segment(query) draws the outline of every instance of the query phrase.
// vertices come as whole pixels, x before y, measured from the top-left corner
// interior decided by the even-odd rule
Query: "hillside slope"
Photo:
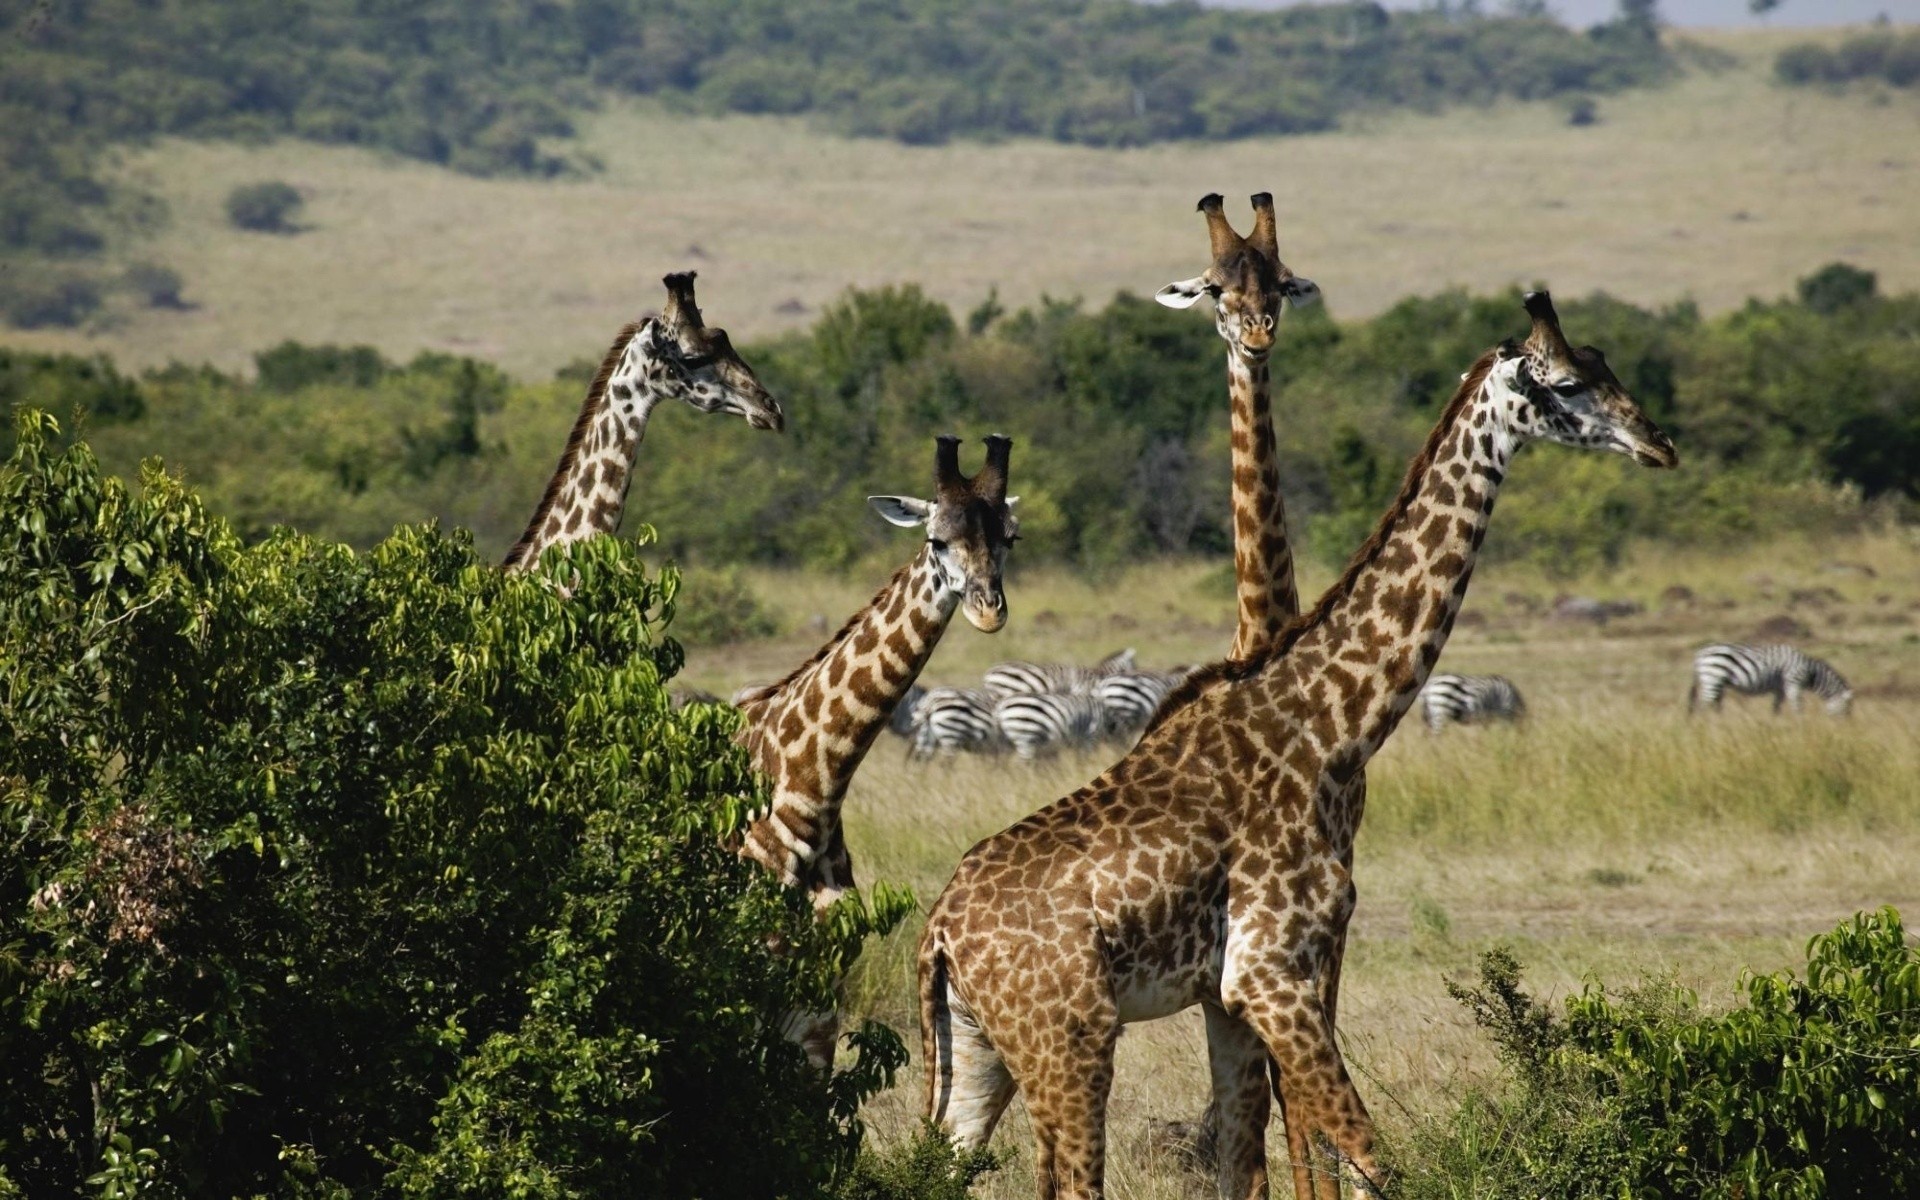
[[[664,270],[697,267],[710,316],[747,337],[799,327],[847,285],[912,279],[963,311],[997,285],[1005,302],[1147,290],[1200,266],[1195,197],[1216,188],[1234,199],[1265,187],[1281,196],[1283,251],[1297,269],[1322,281],[1336,315],[1369,315],[1401,296],[1457,283],[1481,289],[1542,280],[1566,295],[1602,289],[1645,304],[1690,295],[1711,311],[1783,291],[1820,263],[1844,258],[1876,271],[1889,291],[1920,285],[1920,106],[1896,94],[1828,94],[1776,87],[1769,76],[1779,34],[1717,38],[1738,65],[1692,71],[1672,87],[1603,100],[1598,124],[1574,129],[1552,107],[1507,105],[1434,117],[1385,116],[1333,134],[1101,150],[1030,141],[918,148],[825,136],[795,118],[692,118],[633,103],[605,111],[584,126],[582,142],[607,168],[589,180],[474,179],[376,153],[289,141],[262,146],[172,141],[128,155],[123,169],[167,198],[174,220],[156,241],[129,253],[172,263],[185,277],[190,310],[118,312],[85,331],[7,335],[12,344],[109,352],[128,365],[207,360],[233,368],[278,339],[371,343],[400,358],[430,347],[474,355],[530,376],[599,352],[622,320],[655,303]],[[284,178],[307,193],[306,230],[292,237],[245,233],[227,227],[220,204],[235,183]]]

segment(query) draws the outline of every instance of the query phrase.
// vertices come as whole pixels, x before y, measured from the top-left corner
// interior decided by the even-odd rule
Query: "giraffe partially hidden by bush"
[[[504,560],[507,571],[530,570],[548,547],[619,530],[634,464],[652,409],[663,400],[680,399],[700,411],[741,416],[754,428],[779,431],[785,424],[781,407],[733,349],[725,330],[705,326],[695,299],[693,271],[664,276],[668,300],[661,314],[624,326],[597,371],[557,467],[528,526]]]
[[[1672,443],[1646,418],[1594,349],[1568,346],[1546,294],[1529,294],[1530,337],[1489,350],[1468,371],[1379,525],[1314,611],[1284,629],[1269,656],[1209,667],[1178,688],[1135,750],[1087,786],[971,849],[931,912],[919,952],[919,985],[929,1112],[966,1149],[983,1145],[1018,1085],[1033,1123],[1040,1196],[1094,1198],[1104,1195],[1105,1113],[1121,1026],[1205,1003],[1254,1030],[1273,1059],[1290,1141],[1323,1134],[1367,1187],[1382,1186],[1371,1120],[1341,1058],[1321,995],[1356,899],[1348,863],[1361,812],[1343,803],[1348,786],[1409,710],[1443,649],[1464,596],[1498,489],[1519,446],[1535,438],[1628,454],[1646,466],[1675,465]],[[1221,1166],[1224,1189],[1237,1198],[1266,1195],[1264,1148],[1255,1143]],[[1293,1158],[1296,1196],[1338,1196],[1339,1180]]]
[[[1011,441],[987,437],[985,465],[971,480],[959,472],[957,437],[938,438],[934,499],[876,495],[868,501],[883,518],[898,526],[926,528],[926,541],[914,558],[808,660],[779,682],[745,689],[734,698],[747,720],[739,736],[771,783],[772,805],[747,828],[740,851],[793,887],[803,889],[821,913],[854,884],[839,806],[856,770],[932,654],[957,608],[982,632],[997,632],[1008,618],[1001,577],[1006,554],[1018,532],[1007,487]],[[838,1028],[837,1014],[802,1014],[791,1019],[789,1031],[818,1066],[831,1064]]]

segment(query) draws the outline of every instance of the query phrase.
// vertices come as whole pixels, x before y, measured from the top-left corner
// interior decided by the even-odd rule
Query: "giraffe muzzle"
[[[988,595],[970,592],[963,607],[969,622],[982,632],[995,633],[1004,626],[1008,617],[1008,606],[1003,594]]]

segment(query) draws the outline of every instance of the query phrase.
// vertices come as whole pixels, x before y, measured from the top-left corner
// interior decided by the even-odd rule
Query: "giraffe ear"
[[[1204,295],[1210,295],[1213,290],[1205,274],[1189,279],[1170,283],[1159,290],[1154,297],[1158,302],[1170,308],[1183,309],[1190,307]]]
[[[1282,285],[1284,296],[1293,308],[1304,308],[1320,303],[1322,299],[1321,289],[1314,281],[1298,276],[1290,276]]]
[[[868,503],[882,518],[897,526],[909,528],[925,524],[932,512],[932,505],[926,501],[909,496],[868,496]]]

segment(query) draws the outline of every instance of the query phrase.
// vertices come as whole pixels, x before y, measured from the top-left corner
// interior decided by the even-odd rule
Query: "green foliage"
[[[883,1153],[863,1149],[850,1175],[833,1190],[834,1200],[967,1200],[972,1182],[997,1168],[999,1159],[986,1147],[963,1155],[955,1151],[951,1139],[936,1127],[926,1123],[912,1140]]]
[[[301,194],[292,186],[280,181],[263,181],[234,187],[226,198],[225,208],[229,221],[237,227],[258,232],[287,233],[296,231],[291,221],[303,204]]]
[[[1815,42],[1798,43],[1782,50],[1776,58],[1775,69],[1777,79],[1790,85],[1845,84],[1863,80],[1877,80],[1895,87],[1906,88],[1920,84],[1920,31],[1883,29],[1853,35],[1834,48]]]
[[[507,575],[478,560],[466,537],[403,527],[368,553],[285,531],[249,546],[155,465],[138,493],[99,471],[85,445],[59,449],[51,419],[29,410],[0,483],[0,1124],[0,1190],[34,1195],[813,1196],[853,1165],[859,1100],[884,1086],[905,1055],[883,1027],[855,1030],[853,1064],[825,1078],[777,1034],[782,1013],[822,1007],[863,938],[898,921],[911,900],[879,888],[871,907],[851,896],[818,923],[804,903],[724,847],[764,792],[732,737],[738,716],[716,705],[673,711],[664,686],[682,660],[664,626],[680,590],[676,571],[648,572],[630,542],[600,538],[549,558],[549,575]],[[713,1130],[752,1130],[754,1154]]]
[[[778,623],[736,570],[698,573],[699,586],[686,591],[677,602],[673,615],[673,627],[681,641],[693,645],[716,645],[768,637],[778,632]]]
[[[5,414],[5,425],[0,427],[0,452],[10,455],[13,450],[13,413],[20,408],[43,409],[54,415],[59,424],[70,429],[83,417],[96,424],[135,421],[146,412],[145,396],[139,383],[120,374],[106,356],[87,358],[63,354],[51,355],[0,347],[0,412]]]
[[[80,324],[100,306],[103,298],[100,282],[88,273],[68,267],[41,264],[0,269],[0,317],[16,328],[70,327]]]
[[[1448,986],[1493,1038],[1511,1075],[1504,1091],[1475,1093],[1459,1110],[1412,1141],[1406,1193],[1412,1197],[1505,1193],[1555,1197],[1839,1197],[1912,1194],[1920,1185],[1920,953],[1909,944],[1896,911],[1858,915],[1811,942],[1804,979],[1785,972],[1743,979],[1744,1003],[1724,1013],[1704,1012],[1690,991],[1656,983],[1617,995],[1591,983],[1558,1015],[1521,989],[1519,963],[1503,950],[1484,955],[1478,987]]]
[[[150,262],[136,262],[128,266],[122,276],[122,284],[150,308],[187,308],[181,294],[184,282],[179,273],[163,265]]]
[[[836,567],[903,554],[901,535],[867,513],[866,495],[926,492],[929,435],[1014,436],[1025,563],[1061,559],[1096,568],[1154,554],[1227,552],[1230,441],[1221,345],[1209,321],[1123,294],[1097,312],[1060,300],[982,321],[974,334],[912,285],[848,293],[811,328],[743,351],[793,417],[784,437],[743,436],[739,423],[671,405],[655,413],[651,439],[671,439],[673,454],[641,453],[628,508],[676,559],[714,566],[751,561]],[[1486,552],[1574,574],[1616,562],[1635,538],[1720,546],[1768,533],[1841,531],[1920,497],[1920,295],[1881,296],[1862,286],[1866,273],[1838,264],[1808,276],[1797,299],[1759,302],[1709,321],[1688,303],[1651,311],[1602,295],[1560,301],[1570,333],[1605,350],[1613,370],[1682,448],[1683,470],[1649,474],[1613,456],[1533,449],[1516,461]],[[92,441],[106,463],[131,478],[144,456],[160,452],[251,540],[283,524],[369,547],[395,524],[432,517],[473,529],[484,552],[501,554],[523,529],[577,414],[590,364],[542,384],[517,384],[486,364],[432,353],[395,365],[372,348],[283,344],[258,354],[256,382],[179,366],[115,385],[148,416],[104,423],[105,406],[81,378],[47,374],[31,402],[65,413],[80,404],[104,415]],[[1341,564],[1375,524],[1461,373],[1487,346],[1525,331],[1517,296],[1449,292],[1404,300],[1368,322],[1334,323],[1319,307],[1288,314],[1273,361],[1279,445],[1290,516],[1322,560]],[[681,626],[703,640],[756,636],[765,623],[719,575]]]

